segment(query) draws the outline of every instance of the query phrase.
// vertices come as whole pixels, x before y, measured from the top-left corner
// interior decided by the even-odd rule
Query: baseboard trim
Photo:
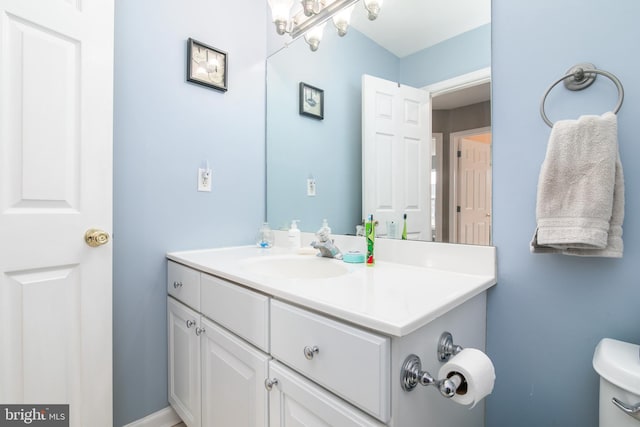
[[[161,410],[151,414],[141,419],[128,424],[123,427],[171,427],[181,422],[181,420],[173,409],[169,406]]]

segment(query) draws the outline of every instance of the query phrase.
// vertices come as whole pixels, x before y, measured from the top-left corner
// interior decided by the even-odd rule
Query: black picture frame
[[[324,90],[315,87],[303,82],[299,82],[299,114],[319,120],[323,120],[324,116]]]
[[[187,42],[187,81],[200,85],[224,92],[228,90],[228,53],[193,39],[189,38]]]

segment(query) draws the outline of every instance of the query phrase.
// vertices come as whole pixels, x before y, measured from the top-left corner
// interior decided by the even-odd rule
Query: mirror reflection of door
[[[432,233],[430,184],[432,151],[431,147],[428,92],[424,90],[363,74],[362,83],[362,121],[363,217],[367,218],[371,213],[378,222],[377,235],[381,237],[400,238],[399,232],[402,228],[405,214],[407,227],[407,238],[411,240],[432,240]]]
[[[491,147],[490,86],[488,76],[431,94],[429,88],[417,89],[367,76],[363,80],[363,217],[371,213],[380,221],[378,236],[383,237],[398,237],[389,234],[387,228],[391,220],[399,221],[404,213],[408,213],[409,236],[423,240],[480,245],[489,245],[491,241]],[[412,98],[417,100],[427,96],[427,101],[411,101],[415,104],[424,103],[427,109],[431,103],[431,117],[424,118],[425,126],[409,126],[413,135],[404,135],[406,124],[411,122],[401,116],[407,111],[406,100],[400,94],[401,90],[410,91]],[[408,203],[407,195],[417,193],[416,203]],[[414,135],[417,131],[432,135],[431,139]],[[424,145],[424,151],[417,148],[407,157],[410,148]],[[391,106],[398,104],[398,112]],[[417,140],[420,144],[410,144]]]
[[[454,133],[451,137],[456,155],[454,159],[455,164],[454,171],[455,188],[454,199],[454,221],[452,221],[452,232],[456,243],[486,245],[490,244],[491,216],[491,137],[490,127],[469,131]]]
[[[437,225],[434,231],[435,241],[443,242],[487,245],[491,243],[491,125],[490,70],[467,79],[462,77],[462,82],[455,81],[449,85],[446,81],[425,88],[432,91],[432,135],[436,142],[432,175],[435,180],[435,216]]]

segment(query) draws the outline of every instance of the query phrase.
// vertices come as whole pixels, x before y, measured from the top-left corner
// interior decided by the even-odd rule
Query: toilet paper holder
[[[419,384],[424,386],[428,386],[432,385],[438,388],[439,392],[445,397],[450,398],[454,396],[459,387],[467,382],[460,373],[454,373],[450,377],[441,379],[436,379],[427,371],[422,371],[422,364],[418,355],[410,354],[405,360],[402,367],[400,376],[402,389],[406,391],[411,391]],[[442,362],[459,353],[464,348],[453,343],[452,335],[448,332],[443,332],[440,337],[437,349],[437,359]]]
[[[463,350],[463,347],[460,346],[453,343],[453,339],[451,333],[445,331],[441,335],[438,343],[437,352],[438,360],[442,362],[448,361],[451,356],[455,356]]]

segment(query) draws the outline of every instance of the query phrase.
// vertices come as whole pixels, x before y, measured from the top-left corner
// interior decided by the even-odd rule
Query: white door
[[[458,147],[459,153],[458,159],[459,185],[458,203],[460,207],[458,218],[458,243],[482,245],[490,245],[491,205],[491,163],[490,142],[476,140],[468,138],[462,138]]]
[[[112,426],[112,246],[89,247],[84,240],[85,231],[94,227],[112,233],[112,112],[113,72],[113,0],[0,0],[0,290],[0,403],[69,404],[71,426]]]
[[[201,427],[201,361],[200,336],[203,330],[201,324],[201,316],[196,312],[168,296],[167,302],[168,334],[168,401],[185,424],[190,427]]]
[[[323,389],[275,361],[270,361],[269,366],[270,381],[277,381],[272,387],[269,398],[270,412],[270,427],[382,427],[382,424]]]
[[[431,170],[431,125],[429,113],[429,92],[363,74],[362,85],[362,145],[363,167],[363,218],[367,218],[370,214],[379,221],[378,234],[383,236],[387,235],[387,221],[396,221],[398,229],[402,228],[403,214],[407,213],[407,235],[409,239],[431,240],[430,174]]]
[[[202,371],[202,426],[269,427],[268,414],[268,394],[263,383],[268,375],[268,364],[270,357],[210,321],[203,319],[202,324],[206,331],[202,336],[201,347]]]

